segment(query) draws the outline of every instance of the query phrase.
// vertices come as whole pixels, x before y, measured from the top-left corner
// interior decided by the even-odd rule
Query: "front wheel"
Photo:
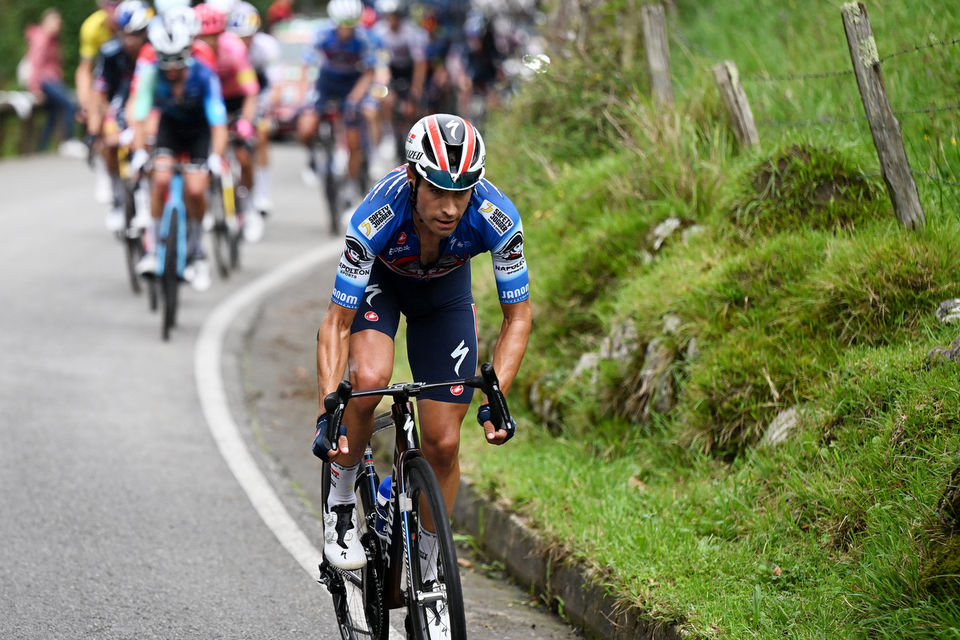
[[[415,457],[406,462],[404,470],[406,492],[412,504],[419,507],[414,518],[409,518],[410,530],[405,532],[413,542],[414,557],[408,559],[410,570],[406,587],[407,606],[411,636],[419,640],[429,640],[436,637],[448,637],[454,640],[466,640],[466,628],[462,592],[454,542],[442,493],[434,473],[428,462],[423,457]],[[432,517],[436,538],[436,576],[425,576],[421,570],[420,557],[426,553],[422,550],[417,521],[422,522],[427,513]]]

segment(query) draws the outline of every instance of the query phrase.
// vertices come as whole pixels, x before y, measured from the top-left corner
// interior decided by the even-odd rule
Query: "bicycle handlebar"
[[[328,394],[324,399],[324,408],[330,416],[327,428],[327,436],[335,451],[338,446],[338,439],[344,411],[351,397],[381,396],[386,395],[398,400],[405,401],[430,389],[461,385],[482,390],[488,398],[491,411],[491,420],[498,430],[507,430],[512,420],[505,397],[500,389],[498,378],[491,363],[483,363],[480,368],[480,375],[456,380],[434,383],[400,383],[377,389],[354,391],[349,381],[342,381],[335,392]]]

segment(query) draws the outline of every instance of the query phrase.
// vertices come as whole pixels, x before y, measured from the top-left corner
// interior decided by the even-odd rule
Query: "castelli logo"
[[[365,319],[371,322],[375,322],[379,320],[379,318],[378,314],[372,311],[369,311],[364,314]]]
[[[464,389],[464,385],[455,385],[450,388],[450,392],[455,396],[459,396],[463,393]]]
[[[397,241],[398,244],[402,244],[406,243],[407,239],[407,234],[406,236],[405,232],[400,232],[402,233],[398,236]]]

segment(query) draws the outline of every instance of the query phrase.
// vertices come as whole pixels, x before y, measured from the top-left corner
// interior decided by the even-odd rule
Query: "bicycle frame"
[[[178,277],[182,277],[186,266],[187,254],[187,222],[186,206],[183,195],[184,191],[183,178],[179,164],[178,164],[171,179],[161,219],[160,236],[157,240],[157,276],[163,276],[166,259],[166,250],[165,243],[160,240],[166,237],[170,229],[172,216],[176,213],[178,217],[177,232],[177,257],[176,268]]]

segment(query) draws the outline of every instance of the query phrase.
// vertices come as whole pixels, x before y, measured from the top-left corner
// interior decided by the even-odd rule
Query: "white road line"
[[[207,425],[224,459],[261,518],[283,546],[299,564],[312,580],[317,579],[321,553],[293,520],[261,471],[246,446],[230,411],[221,370],[221,358],[226,334],[237,315],[291,280],[304,274],[325,260],[333,260],[342,250],[342,244],[332,243],[307,253],[284,264],[240,289],[218,305],[204,323],[199,335],[195,352],[195,373],[200,401]],[[404,636],[391,626],[389,636],[391,640],[401,640]]]

